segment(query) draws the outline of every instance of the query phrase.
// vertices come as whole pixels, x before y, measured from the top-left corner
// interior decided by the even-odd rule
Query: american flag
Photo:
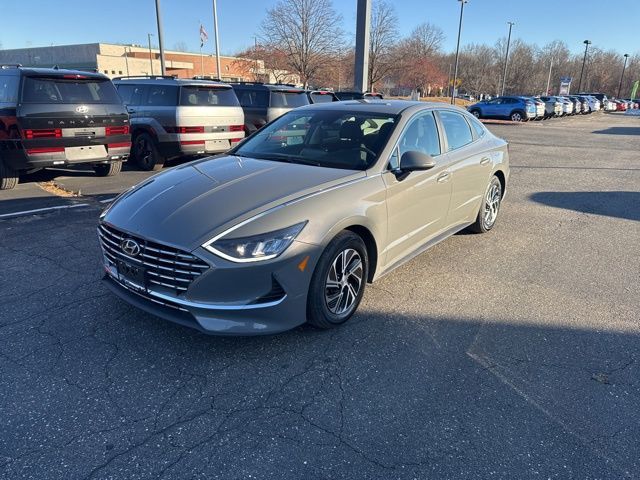
[[[203,25],[201,23],[199,31],[201,43],[201,48],[208,39],[208,35]]]

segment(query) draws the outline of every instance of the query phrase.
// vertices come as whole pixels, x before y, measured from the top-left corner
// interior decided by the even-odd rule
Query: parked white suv
[[[234,91],[230,85],[220,82],[204,80],[179,79],[170,76],[146,76],[142,77],[121,77],[113,80],[130,115],[132,139],[131,159],[143,170],[160,170],[166,160],[187,156],[201,156],[224,152],[228,150],[244,138],[244,114]]]

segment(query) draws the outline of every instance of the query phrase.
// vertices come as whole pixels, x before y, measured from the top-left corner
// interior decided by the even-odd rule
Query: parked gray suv
[[[244,138],[244,115],[233,89],[225,83],[204,80],[180,79],[170,76],[146,76],[142,77],[120,77],[113,80],[130,115],[132,135],[132,159],[142,170],[160,170],[167,160],[187,156],[199,156],[224,152],[228,150]]]
[[[311,104],[306,91],[291,85],[279,84],[267,84],[255,82],[242,82],[231,84],[236,93],[245,115],[245,132],[248,136],[258,130],[268,123],[294,108]]]

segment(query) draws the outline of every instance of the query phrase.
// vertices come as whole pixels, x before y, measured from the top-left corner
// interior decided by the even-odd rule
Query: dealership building
[[[127,45],[100,43],[82,44],[0,50],[0,64],[18,64],[35,67],[51,67],[56,65],[60,68],[76,69],[100,72],[110,77],[161,74],[160,51],[137,45]],[[299,77],[292,74],[286,74],[284,82],[282,72],[274,72],[266,69],[263,60],[224,56],[220,56],[220,76],[217,75],[215,56],[210,54],[202,55],[195,53],[165,50],[165,64],[166,74],[184,78],[190,78],[201,75],[216,78],[220,78],[224,81],[250,81],[275,82],[276,76],[284,83],[300,84]]]

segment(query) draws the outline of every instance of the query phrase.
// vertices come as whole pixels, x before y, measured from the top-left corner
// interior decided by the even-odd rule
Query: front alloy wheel
[[[331,328],[346,322],[356,310],[363,296],[368,273],[368,259],[366,247],[361,237],[350,231],[343,231],[332,240],[321,255],[315,269],[310,282],[307,305],[307,318],[309,323],[320,328]]]
[[[330,312],[336,315],[341,315],[348,311],[353,307],[362,286],[363,278],[363,267],[362,260],[358,252],[351,248],[349,248],[339,253],[333,262],[328,273],[325,284],[325,302]]]

